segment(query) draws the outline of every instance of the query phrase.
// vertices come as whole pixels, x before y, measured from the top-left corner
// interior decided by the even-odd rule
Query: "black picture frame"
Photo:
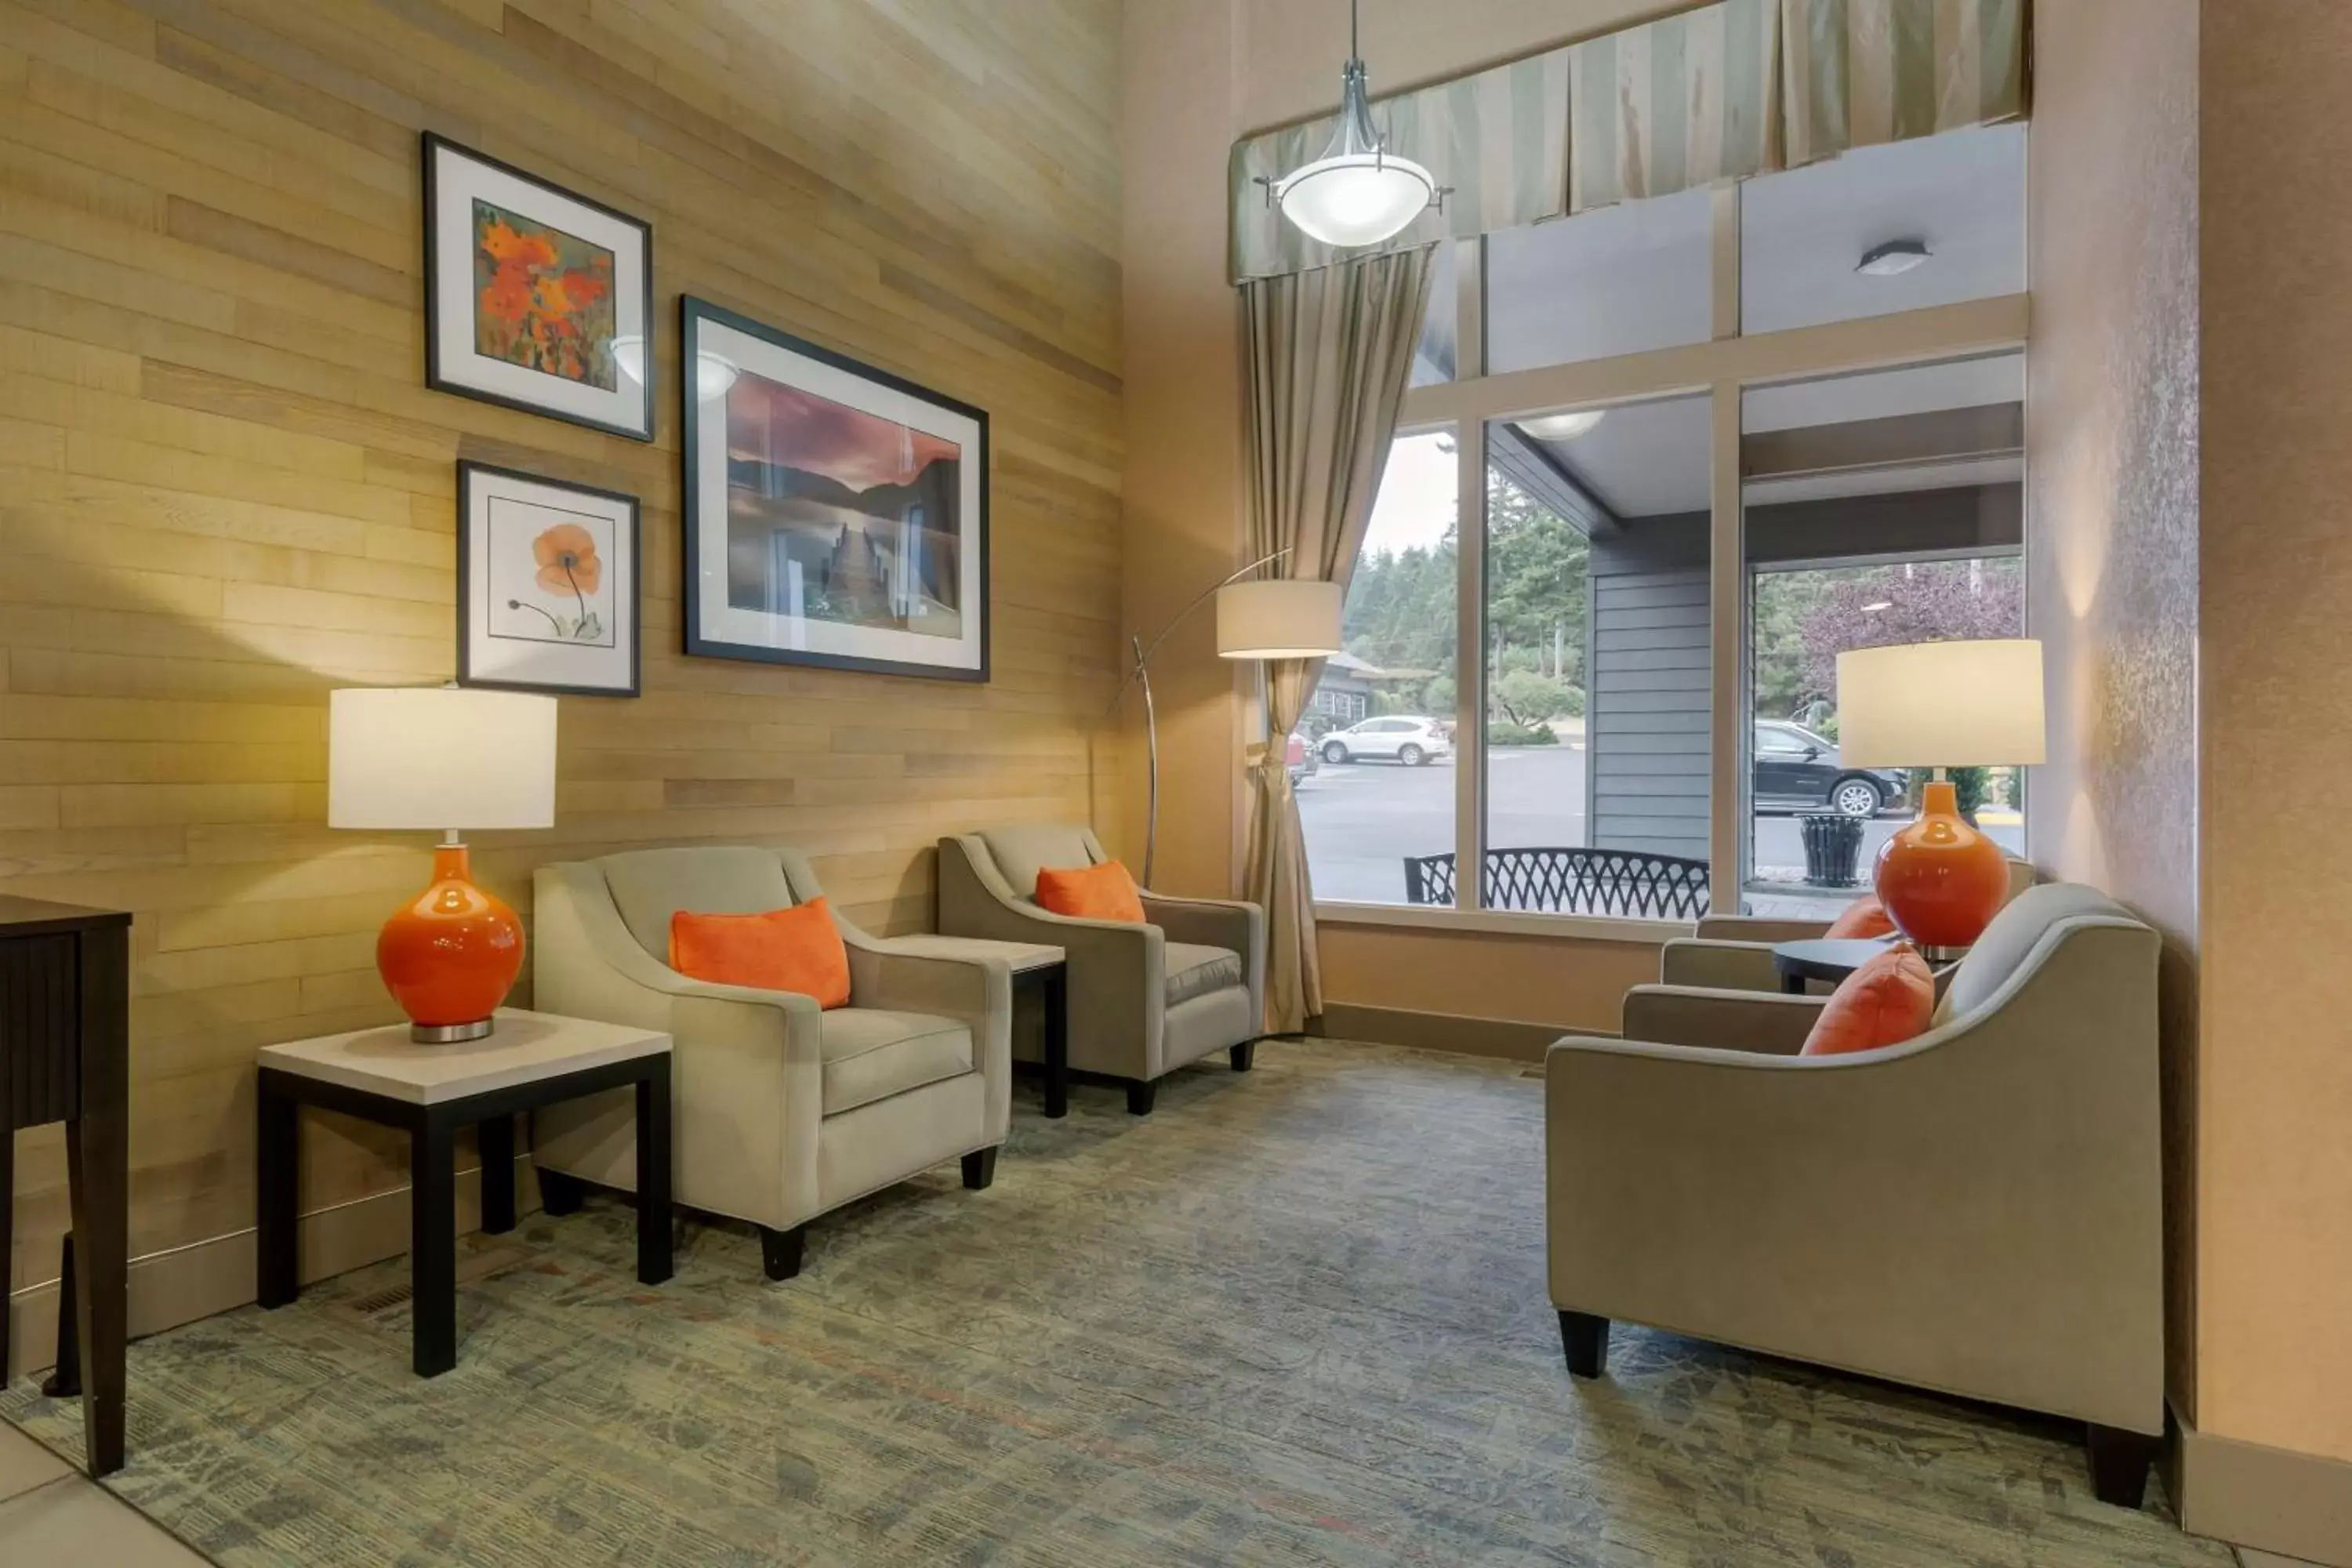
[[[568,695],[635,699],[642,694],[643,637],[643,519],[639,497],[548,476],[462,458],[457,462],[456,679],[460,687]],[[628,593],[625,600],[615,593],[615,614],[626,614],[628,633],[627,683],[625,687],[553,681],[503,679],[476,673],[472,611],[474,586],[473,499],[484,479],[515,481],[618,505],[626,510]]]
[[[985,410],[692,295],[680,296],[682,439],[681,446],[682,625],[685,653],[690,657],[774,663],[877,674],[985,684],[991,678],[992,620],[991,612],[990,417]],[[705,633],[700,540],[703,497],[698,471],[703,429],[697,383],[705,322],[722,326],[903,395],[922,401],[972,424],[977,498],[971,521],[977,568],[977,662],[969,668],[728,641]],[[718,438],[727,439],[723,422]]]
[[[424,235],[425,384],[432,389],[650,444],[656,437],[654,261],[651,223],[558,185],[520,168],[429,131],[421,133],[422,226]],[[635,230],[641,247],[643,287],[638,292],[645,346],[635,421],[609,421],[457,380],[457,368],[444,363],[441,316],[446,301],[441,281],[442,240],[438,210],[439,155],[460,158]],[[464,241],[470,257],[472,240]]]

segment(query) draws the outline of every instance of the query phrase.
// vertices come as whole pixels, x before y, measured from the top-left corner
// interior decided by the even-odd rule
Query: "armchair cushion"
[[[1005,881],[1019,899],[1033,901],[1040,870],[1049,868],[1086,867],[1106,858],[1089,830],[1061,823],[1029,823],[982,830],[979,836]]]
[[[852,999],[847,948],[822,896],[807,903],[756,914],[704,914],[681,910],[672,913],[668,959],[670,967],[697,980],[809,994],[826,1009],[844,1006]]]
[[[1141,924],[1146,917],[1136,882],[1122,863],[1115,859],[1075,868],[1041,868],[1034,887],[1034,900],[1048,911],[1076,918],[1110,920]]]
[[[1896,928],[1875,893],[1871,893],[1857,899],[1840,912],[1823,934],[1829,939],[1869,939],[1893,934]]]
[[[820,1043],[824,1114],[830,1116],[976,1069],[971,1030],[958,1020],[938,1016],[877,1009],[847,1008],[824,1013]]]
[[[1897,945],[1871,958],[1843,980],[1822,1008],[1801,1048],[1801,1056],[1817,1057],[1871,1050],[1906,1043],[1928,1030],[1936,1005],[1934,979],[1923,958],[1909,945]]]
[[[1227,949],[1171,941],[1165,946],[1165,999],[1171,1009],[1191,998],[1245,984],[1242,956]]]

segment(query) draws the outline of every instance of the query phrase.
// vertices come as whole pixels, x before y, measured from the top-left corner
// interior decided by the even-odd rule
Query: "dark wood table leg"
[[[83,1410],[88,1470],[94,1478],[113,1473],[123,1466],[126,1382],[128,1227],[128,928],[116,926],[81,931],[78,939],[81,1114],[66,1124],[71,1227],[75,1236],[76,1331],[83,1372]]]
[[[1060,1119],[1066,1115],[1068,1082],[1067,987],[1066,964],[1056,964],[1045,971],[1042,986],[1044,1006],[1045,1114],[1048,1119]]]
[[[1807,994],[1807,979],[1801,974],[1791,971],[1782,970],[1780,975],[1781,992],[1786,994],[1802,995]]]
[[[10,1100],[7,1071],[0,1068],[0,1386],[5,1386],[8,1377],[11,1314],[6,1305],[13,1256],[14,1147],[15,1125]]]
[[[456,1227],[454,1128],[429,1111],[411,1135],[413,1364],[416,1375],[428,1378],[450,1370],[456,1363]]]
[[[299,1107],[275,1072],[265,1068],[258,1075],[257,1107],[257,1300],[263,1309],[275,1309],[293,1302],[299,1294],[298,1263]]]
[[[638,1275],[641,1283],[651,1285],[669,1280],[674,1271],[671,1208],[672,1148],[670,1058],[666,1054],[649,1059],[650,1070],[635,1086],[635,1145],[637,1189]]]
[[[512,1117],[501,1115],[478,1124],[477,1131],[481,1164],[480,1176],[481,1230],[487,1234],[506,1234],[513,1229],[516,1223],[516,1194],[514,1173],[514,1135]]]
[[[60,1285],[54,1363],[50,1377],[41,1384],[41,1394],[49,1398],[78,1398],[81,1394],[79,1347],[76,1321],[79,1316],[73,1237],[69,1231],[61,1242]]]

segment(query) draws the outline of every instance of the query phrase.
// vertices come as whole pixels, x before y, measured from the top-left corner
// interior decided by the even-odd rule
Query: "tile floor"
[[[207,1562],[20,1431],[0,1423],[0,1563],[84,1563],[107,1564],[107,1568],[180,1568]]]

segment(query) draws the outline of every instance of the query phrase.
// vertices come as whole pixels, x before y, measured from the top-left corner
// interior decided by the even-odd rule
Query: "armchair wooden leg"
[[[1248,1072],[1253,1068],[1255,1040],[1240,1043],[1229,1048],[1229,1056],[1233,1070],[1236,1072]]]
[[[1606,1318],[1561,1310],[1558,1314],[1567,1368],[1574,1377],[1592,1379],[1603,1376],[1610,1321]]]
[[[780,1231],[763,1226],[759,1227],[765,1275],[771,1280],[787,1280],[797,1277],[803,1266],[807,1226],[803,1225]]]
[[[543,1212],[549,1215],[558,1217],[576,1213],[582,1205],[584,1187],[581,1179],[566,1173],[542,1168],[538,1173]]]
[[[992,1184],[998,1151],[996,1145],[961,1155],[961,1172],[963,1186],[971,1190],[985,1190]]]
[[[2143,1504],[2147,1476],[2160,1447],[2160,1436],[2092,1424],[2087,1426],[2086,1447],[2094,1494],[2102,1503],[2137,1510]]]
[[[1129,1114],[1138,1117],[1148,1116],[1152,1113],[1156,1099],[1157,1080],[1138,1080],[1126,1085],[1127,1107]]]

